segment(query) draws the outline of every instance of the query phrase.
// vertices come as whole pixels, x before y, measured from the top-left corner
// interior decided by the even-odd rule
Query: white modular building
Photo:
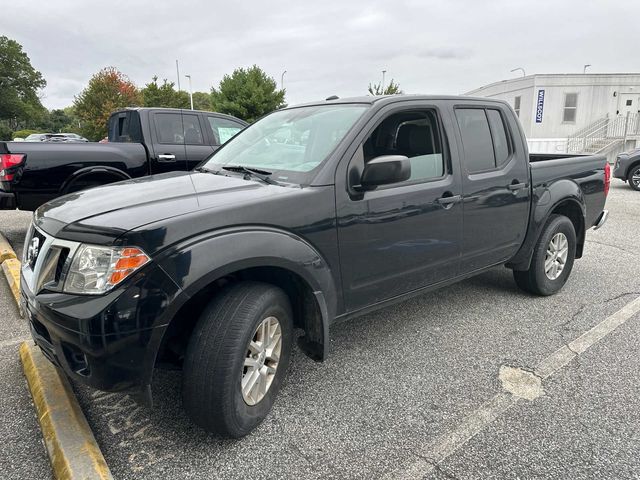
[[[523,127],[531,152],[544,153],[566,152],[571,153],[602,153],[612,158],[618,153],[640,145],[640,73],[598,74],[537,74],[496,82],[468,92],[464,95],[501,99],[513,106]]]

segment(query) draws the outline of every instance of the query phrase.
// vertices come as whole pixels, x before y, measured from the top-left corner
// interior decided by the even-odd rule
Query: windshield
[[[305,173],[312,171],[322,163],[344,137],[357,120],[369,106],[361,104],[340,104],[303,107],[277,111],[265,117],[238,134],[204,164],[205,169],[218,170],[225,165],[251,167],[272,172],[277,179],[301,183],[306,177]]]

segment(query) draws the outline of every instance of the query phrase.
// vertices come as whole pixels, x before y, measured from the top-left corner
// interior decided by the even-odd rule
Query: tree
[[[393,78],[389,84],[383,89],[381,83],[373,84],[370,83],[368,88],[369,94],[376,96],[383,95],[387,95],[402,94],[404,93],[400,88],[399,84],[394,82]]]
[[[17,42],[5,36],[0,36],[0,120],[4,120],[10,128],[15,130],[19,124],[26,124],[42,115],[45,110],[40,101],[37,91],[45,87],[46,83],[40,72],[34,69],[27,54],[22,50],[22,46]]]
[[[186,108],[190,108],[190,103],[188,92],[174,90],[175,84],[164,79],[162,85],[157,84],[158,77],[154,76],[151,82],[145,85],[141,92],[143,97],[144,107]]]
[[[210,111],[212,110],[211,99],[211,94],[204,92],[193,92],[193,101],[195,110],[201,110]]]
[[[91,78],[88,85],[74,100],[74,111],[81,124],[81,134],[91,140],[98,140],[106,136],[108,118],[113,111],[126,107],[142,105],[142,96],[136,86],[123,74],[114,67],[108,67],[101,70]]]
[[[285,90],[277,90],[277,85],[275,80],[267,75],[262,69],[255,65],[247,69],[241,68],[237,69],[230,75],[225,75],[219,85],[218,89],[212,88],[211,97],[211,105],[215,111],[232,115],[245,120],[251,122],[272,111],[286,106],[284,101]]]

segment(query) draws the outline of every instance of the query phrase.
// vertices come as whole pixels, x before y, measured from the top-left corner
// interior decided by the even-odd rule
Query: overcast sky
[[[192,74],[193,90],[207,91],[235,68],[257,64],[280,83],[281,72],[287,70],[284,81],[289,105],[337,94],[342,97],[365,94],[369,82],[381,81],[381,70],[387,70],[387,81],[393,77],[406,93],[458,94],[492,82],[520,75],[509,70],[523,66],[528,74],[581,72],[584,64],[592,64],[590,72],[640,72],[640,55],[637,29],[640,19],[640,3],[636,0],[594,1],[440,0],[374,1],[357,0],[181,1],[138,0],[101,2],[82,0],[31,0],[24,2],[2,0],[0,34],[18,40],[48,83],[42,103],[50,109],[71,105],[74,96],[84,88],[92,74],[106,66],[114,65],[141,87],[155,75],[176,82],[175,59],[179,59],[182,89],[187,85],[184,74]]]

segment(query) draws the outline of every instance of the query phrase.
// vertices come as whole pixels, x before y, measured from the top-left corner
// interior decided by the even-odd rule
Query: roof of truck
[[[401,101],[420,100],[430,101],[441,100],[472,101],[480,101],[484,103],[495,103],[504,104],[505,102],[501,100],[479,97],[464,96],[444,95],[405,94],[404,94],[394,94],[396,95],[365,96],[347,97],[343,98],[329,97],[327,99],[290,106],[293,107],[332,104],[363,103],[367,104],[382,103],[393,103]]]
[[[175,108],[161,107],[125,107],[112,112],[111,115],[129,111],[166,112],[175,112],[194,113],[213,114],[217,116],[228,118],[232,120],[247,124],[248,125],[245,121],[234,116],[218,112],[212,111],[196,110]]]

